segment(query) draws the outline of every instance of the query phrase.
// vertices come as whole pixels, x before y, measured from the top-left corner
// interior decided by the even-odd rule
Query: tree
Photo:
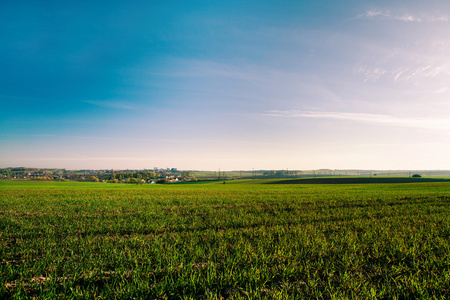
[[[87,176],[86,181],[93,182],[97,182],[100,180],[96,177],[91,175],[91,176],[88,177]]]

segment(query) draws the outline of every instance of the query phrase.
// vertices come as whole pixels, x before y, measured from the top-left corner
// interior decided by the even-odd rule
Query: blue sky
[[[450,6],[450,1],[345,1],[85,1],[1,1],[0,6],[0,104],[0,167],[16,166],[82,169],[177,167],[181,169],[229,170],[248,169],[347,169],[450,169]]]

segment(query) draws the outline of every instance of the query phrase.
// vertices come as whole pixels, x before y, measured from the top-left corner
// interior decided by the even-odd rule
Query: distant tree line
[[[300,171],[279,170],[269,170],[271,171],[266,171],[262,174],[265,176],[270,177],[283,177],[296,176],[302,174],[302,172]]]
[[[132,171],[124,170],[117,171],[111,170],[76,170],[54,169],[20,168],[4,168],[0,170],[0,179],[21,180],[43,180],[66,181],[108,182],[111,183],[133,183],[137,184],[151,182],[151,181],[168,182],[175,180],[195,180],[195,177],[188,172],[179,172],[176,168],[157,170],[159,171],[141,170],[136,170]]]

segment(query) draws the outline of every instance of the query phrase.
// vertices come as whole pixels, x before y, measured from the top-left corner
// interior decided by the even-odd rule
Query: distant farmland
[[[26,298],[127,299],[138,298],[161,299],[251,299],[260,298],[277,299],[308,298],[331,299],[351,298],[426,299],[450,299],[450,182],[425,182],[427,178],[391,178],[387,181],[381,178],[315,178],[296,180],[239,180],[191,184],[135,185],[70,182],[22,182],[0,181],[0,298],[22,299]]]
[[[381,184],[394,183],[414,183],[437,182],[445,182],[450,183],[450,179],[429,177],[427,178],[419,178],[397,177],[355,177],[329,178],[326,177],[322,178],[310,178],[294,179],[271,181],[267,183],[274,184],[368,184],[377,183]]]

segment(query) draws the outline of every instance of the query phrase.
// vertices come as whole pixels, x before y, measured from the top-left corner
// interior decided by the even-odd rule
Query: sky
[[[173,167],[184,170],[319,169],[450,169],[450,1],[318,0],[136,1],[16,1],[2,0],[0,7],[0,167],[20,167],[86,169],[144,169]]]

